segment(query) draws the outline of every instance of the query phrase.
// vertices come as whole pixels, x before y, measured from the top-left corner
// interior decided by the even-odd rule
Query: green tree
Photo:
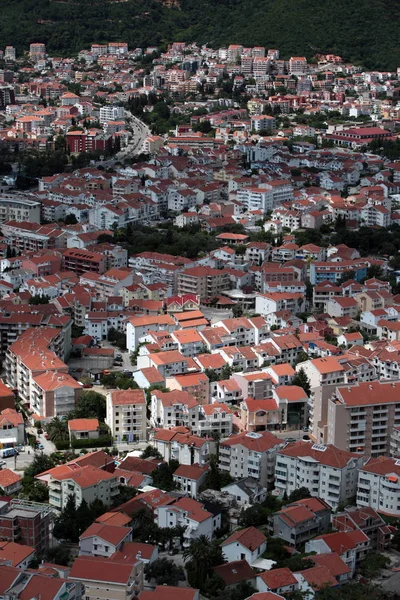
[[[209,537],[202,535],[191,541],[190,546],[184,550],[183,555],[187,568],[190,585],[195,588],[202,588],[206,578],[210,576],[210,571],[212,567],[222,564],[225,562],[221,547],[216,540],[210,542]]]
[[[78,222],[75,215],[71,213],[72,214],[68,214],[65,219],[65,224],[68,225],[74,225],[78,223]]]
[[[21,494],[24,498],[33,502],[43,503],[47,503],[49,499],[49,491],[48,486],[37,480],[35,480],[33,476],[28,475],[24,475],[22,482],[22,487]]]
[[[361,574],[368,578],[372,579],[376,578],[385,567],[390,564],[390,558],[382,554],[376,552],[372,552],[367,555],[365,559],[361,562],[360,567]]]
[[[185,580],[185,574],[183,568],[174,564],[172,561],[165,558],[159,558],[159,559],[150,564],[146,564],[144,571],[147,580],[155,579],[155,583],[158,585],[178,586],[179,582]]]
[[[292,385],[301,387],[305,392],[308,396],[310,394],[311,390],[311,388],[310,381],[303,368],[300,368],[299,370],[293,378],[292,381]]]
[[[106,399],[104,395],[94,391],[88,391],[83,393],[78,400],[74,413],[74,418],[97,418],[101,421],[104,421],[106,416]]]
[[[162,456],[158,450],[153,446],[149,445],[147,445],[145,449],[143,451],[140,456],[140,458],[145,459],[151,457],[157,458],[162,460]]]
[[[218,463],[216,455],[211,455],[210,460],[210,467],[208,471],[204,481],[199,490],[202,491],[209,489],[215,490],[219,490],[233,481],[233,479],[230,474],[223,471],[218,467]]]
[[[234,318],[241,317],[243,314],[243,308],[241,304],[235,304],[232,308],[232,314]]]
[[[61,419],[58,417],[54,417],[51,422],[47,425],[46,429],[50,439],[53,443],[67,441],[69,440],[69,433],[68,429],[67,420]]]
[[[79,540],[79,526],[76,517],[77,512],[76,509],[76,504],[74,496],[71,493],[65,506],[62,510],[60,515],[56,519],[54,525],[53,534],[56,539],[63,540],[67,540],[76,544]]]
[[[46,455],[42,452],[37,452],[34,457],[30,465],[26,468],[24,472],[25,476],[35,477],[37,475],[54,467],[55,465],[54,460],[51,456]]]
[[[67,547],[60,545],[61,546],[56,546],[48,549],[45,554],[45,561],[59,565],[68,566],[71,561],[71,552]]]
[[[288,503],[290,503],[298,501],[310,497],[310,492],[309,488],[305,487],[301,487],[297,489],[296,489],[289,495],[288,499]]]
[[[45,295],[39,295],[39,294],[30,297],[28,303],[31,305],[36,305],[49,304],[50,299],[49,296]]]

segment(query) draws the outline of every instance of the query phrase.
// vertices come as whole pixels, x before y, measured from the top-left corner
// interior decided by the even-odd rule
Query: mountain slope
[[[160,0],[128,0],[122,3],[106,0],[1,0],[0,47],[13,43],[21,52],[32,41],[45,41],[50,52],[66,54],[78,51],[92,42],[120,40],[129,42],[130,47],[148,44],[170,42],[176,40],[206,42],[214,46],[236,43],[279,48],[283,57],[300,54],[310,56],[318,52],[336,52],[348,60],[362,63],[369,68],[394,69],[400,64],[400,3],[389,0],[180,0],[181,9],[165,8]]]

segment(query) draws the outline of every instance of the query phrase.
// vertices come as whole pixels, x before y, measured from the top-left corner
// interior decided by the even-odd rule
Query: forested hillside
[[[96,41],[127,41],[131,47],[180,41],[197,41],[215,46],[238,43],[279,48],[284,58],[299,54],[311,57],[317,52],[333,52],[343,55],[346,60],[362,63],[369,68],[394,69],[400,65],[400,2],[391,0],[180,0],[180,8],[165,8],[161,0],[129,0],[116,2],[111,0],[1,0],[0,27],[0,47],[10,44],[16,45],[19,51],[25,50],[31,41],[45,41],[51,54],[72,54]]]

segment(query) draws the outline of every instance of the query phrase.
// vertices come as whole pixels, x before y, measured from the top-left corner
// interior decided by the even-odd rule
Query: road
[[[105,168],[111,168],[115,166],[116,162],[121,162],[127,159],[133,158],[134,156],[139,155],[142,151],[143,144],[147,136],[152,134],[146,124],[129,112],[125,110],[125,117],[127,124],[132,130],[132,137],[129,141],[128,145],[110,159],[98,161],[91,161],[96,166],[101,166]]]

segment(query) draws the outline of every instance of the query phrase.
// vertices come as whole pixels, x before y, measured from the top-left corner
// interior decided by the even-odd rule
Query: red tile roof
[[[263,572],[258,575],[264,582],[268,587],[272,591],[281,587],[292,585],[296,585],[297,581],[293,574],[289,568],[279,568]]]
[[[267,540],[266,536],[253,526],[249,527],[235,532],[222,543],[222,547],[233,542],[237,542],[249,549],[251,551],[253,551],[260,547]]]

